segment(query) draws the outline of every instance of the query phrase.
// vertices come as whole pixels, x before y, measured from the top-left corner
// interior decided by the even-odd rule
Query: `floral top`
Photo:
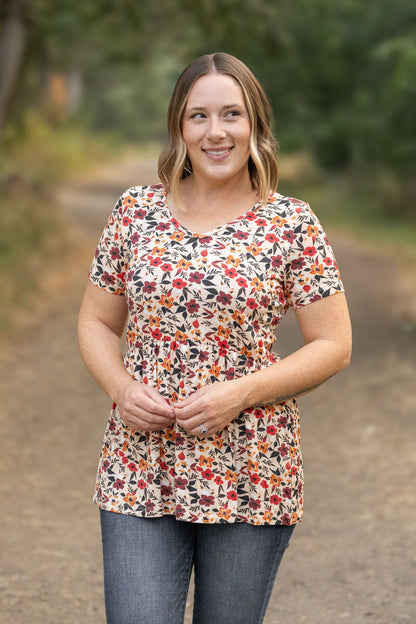
[[[241,217],[218,227],[206,234],[194,234],[179,224],[169,211],[163,186],[132,187],[120,197],[104,229],[90,271],[90,281],[107,292],[126,296],[129,310],[126,338],[125,366],[135,380],[155,386],[168,401],[180,399],[204,385],[248,375],[277,361],[278,357],[272,350],[277,326],[289,307],[297,308],[343,290],[336,262],[323,230],[309,206],[301,201],[273,193],[266,204],[258,203]],[[218,434],[203,439],[190,434],[174,423],[165,430],[144,433],[125,427],[114,404],[107,425],[99,464],[94,501],[103,509],[140,516],[154,517],[169,514],[186,521],[206,523],[294,524],[302,517],[303,472],[299,441],[299,420],[295,399],[245,410]]]

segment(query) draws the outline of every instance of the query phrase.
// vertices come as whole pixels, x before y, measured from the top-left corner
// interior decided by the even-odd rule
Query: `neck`
[[[235,179],[224,181],[220,181],[214,185],[212,181],[206,182],[194,174],[182,180],[180,188],[180,193],[186,206],[190,208],[194,206],[209,206],[214,209],[216,208],[220,209],[224,206],[228,206],[235,201],[240,202],[242,199],[256,201],[256,193],[253,188],[248,172],[244,179]]]

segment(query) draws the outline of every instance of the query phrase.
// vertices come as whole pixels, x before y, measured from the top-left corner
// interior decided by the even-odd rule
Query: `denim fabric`
[[[195,586],[193,624],[261,624],[264,618],[278,568],[295,527],[276,525],[255,526],[243,523],[210,525],[178,521],[172,516],[145,518],[120,514],[101,510],[106,611],[108,624],[183,624],[187,596],[192,569],[194,565]]]

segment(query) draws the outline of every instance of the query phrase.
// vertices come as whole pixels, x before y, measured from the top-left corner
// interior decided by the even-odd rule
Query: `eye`
[[[196,112],[192,114],[191,113],[190,119],[196,119],[196,120],[200,119],[204,119],[205,118],[205,114],[201,112]]]
[[[231,109],[225,113],[225,117],[231,119],[235,119],[241,116],[241,111],[240,111],[236,109]]]

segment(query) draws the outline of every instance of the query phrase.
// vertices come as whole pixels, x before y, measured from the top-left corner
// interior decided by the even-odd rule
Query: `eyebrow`
[[[221,110],[231,109],[232,108],[236,108],[243,109],[244,107],[240,104],[227,104],[222,107]],[[185,109],[190,112],[195,111],[204,111],[208,109],[204,106],[195,106],[193,107]]]

